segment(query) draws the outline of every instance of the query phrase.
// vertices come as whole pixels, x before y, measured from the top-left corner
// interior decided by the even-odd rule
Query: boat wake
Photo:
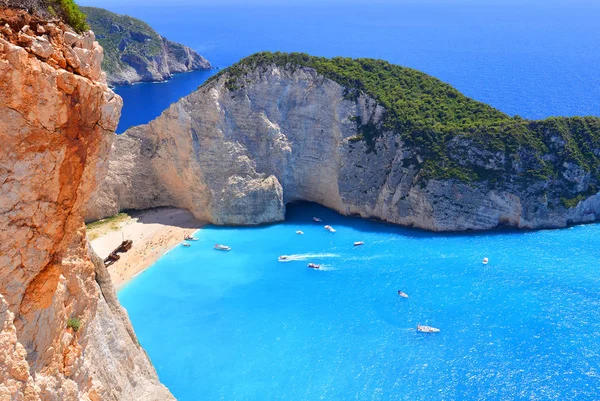
[[[308,259],[321,258],[333,258],[340,257],[340,255],[339,254],[329,253],[305,253],[307,254],[302,254],[284,255],[287,256],[285,260],[279,259],[280,262],[303,261]]]

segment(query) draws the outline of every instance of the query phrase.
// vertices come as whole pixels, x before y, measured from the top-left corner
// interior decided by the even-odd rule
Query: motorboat
[[[440,332],[440,329],[434,327],[417,324],[417,330],[418,332],[427,333],[435,333]]]
[[[487,257],[485,257],[482,262],[484,265],[487,265],[489,261]]]
[[[360,246],[365,244],[364,243],[363,241],[362,241],[356,241],[358,242],[354,242],[354,247]]]
[[[184,238],[184,240],[191,241],[196,241],[199,239],[195,237],[190,235],[186,235]]]
[[[231,249],[231,247],[224,245],[216,244],[214,247],[215,250],[228,251],[232,250]]]
[[[302,235],[304,234],[304,232],[299,230],[295,232],[297,233],[295,234]]]
[[[330,232],[333,233],[337,232],[336,231],[334,228],[329,225],[325,225],[324,228]]]
[[[310,263],[306,266],[309,268],[315,269],[319,269],[322,267],[319,265],[314,263]]]
[[[185,242],[184,243],[183,241],[182,246],[186,247],[190,247],[190,244]]]
[[[282,255],[278,257],[278,260],[281,261],[289,261],[290,259],[290,257],[286,255]]]
[[[317,217],[313,217],[312,221],[313,220],[315,222],[321,222],[321,219]]]
[[[407,294],[400,290],[397,291],[397,292],[399,296],[405,298],[409,298],[409,296]]]

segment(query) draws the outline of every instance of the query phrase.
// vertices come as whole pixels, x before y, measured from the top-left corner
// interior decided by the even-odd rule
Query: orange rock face
[[[97,377],[106,367],[93,365],[98,362],[85,356],[90,340],[89,330],[97,330],[100,318],[111,323],[111,316],[97,316],[98,302],[104,302],[88,249],[82,210],[95,186],[95,178],[105,165],[123,101],[106,86],[100,66],[102,51],[91,31],[78,36],[62,24],[41,22],[23,11],[0,9],[0,228],[0,370],[0,400],[73,400],[128,399],[108,392],[106,380],[112,373]],[[134,337],[127,334],[126,351],[135,356],[144,351],[133,343]],[[66,326],[69,318],[78,318],[82,326],[77,332]],[[146,358],[141,362],[145,370],[152,370]],[[89,355],[99,354],[98,350],[90,350]]]

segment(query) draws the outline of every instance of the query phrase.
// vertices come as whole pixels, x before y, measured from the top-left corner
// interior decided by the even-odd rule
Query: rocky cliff
[[[88,248],[83,220],[83,209],[96,184],[95,177],[103,173],[123,102],[105,85],[101,70],[102,50],[91,31],[78,35],[60,21],[48,22],[21,11],[0,8],[0,161],[0,344],[0,400],[173,400],[167,389],[159,383],[155,371],[136,338],[126,313],[119,304],[103,264]]]
[[[316,202],[346,215],[355,215],[433,231],[482,230],[502,226],[525,228],[563,227],[575,223],[595,221],[600,211],[600,197],[597,193],[600,152],[600,118],[557,118],[536,122],[510,117],[486,105],[467,98],[448,85],[419,72],[375,60],[321,59],[302,54],[257,54],[222,72],[190,95],[177,102],[149,124],[132,128],[113,143],[108,175],[88,207],[88,221],[126,210],[169,205],[190,209],[197,218],[220,224],[249,225],[283,220],[286,203],[302,200]]]
[[[90,7],[82,7],[92,30],[96,33],[97,39],[104,49],[105,55],[102,66],[107,75],[107,80],[110,85],[126,85],[141,81],[162,81],[168,79],[175,73],[185,72],[202,69],[210,69],[211,65],[206,59],[188,47],[168,40],[161,36],[143,21],[124,15],[119,15],[100,8]]]

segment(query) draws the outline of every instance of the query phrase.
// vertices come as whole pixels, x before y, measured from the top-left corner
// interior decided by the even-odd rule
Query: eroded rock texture
[[[299,200],[314,201],[344,214],[380,219],[388,222],[438,231],[482,230],[502,226],[526,228],[562,227],[571,224],[596,220],[600,210],[600,198],[596,193],[598,177],[574,163],[561,161],[568,143],[558,134],[548,130],[539,138],[549,148],[543,159],[557,167],[559,175],[551,179],[539,178],[529,172],[536,160],[526,147],[507,155],[504,151],[490,152],[465,135],[458,136],[449,143],[446,150],[448,158],[481,171],[493,173],[497,179],[467,182],[455,179],[436,179],[423,176],[424,154],[403,142],[397,133],[383,131],[371,145],[359,138],[364,126],[380,127],[385,111],[375,100],[363,94],[355,98],[347,96],[348,91],[337,83],[320,75],[310,67],[264,65],[248,70],[232,86],[228,71],[174,104],[148,125],[134,127],[118,138],[112,148],[108,176],[88,208],[87,219],[92,220],[114,214],[123,209],[170,205],[189,209],[199,218],[218,224],[258,224],[284,219],[285,204]],[[589,149],[597,155],[600,149]]]
[[[0,247],[0,400],[171,400],[170,394],[158,381],[156,373],[136,339],[125,312],[119,306],[102,264],[92,262],[83,224],[83,209],[96,184],[96,177],[106,169],[106,160],[123,102],[105,84],[100,68],[102,49],[95,41],[92,31],[78,36],[63,24],[41,21],[22,11],[0,9]],[[81,324],[79,331],[67,327],[68,318],[76,318]]]

